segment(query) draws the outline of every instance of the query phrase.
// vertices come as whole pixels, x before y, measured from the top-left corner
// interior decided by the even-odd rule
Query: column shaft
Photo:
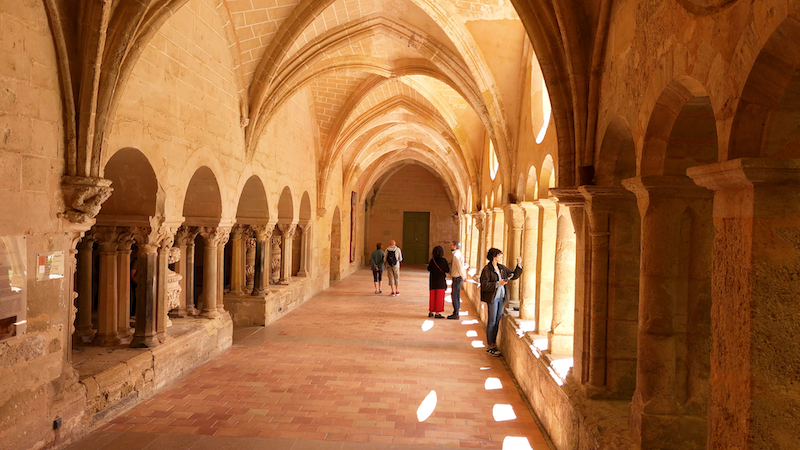
[[[182,294],[186,302],[186,310],[188,315],[197,315],[199,311],[195,302],[194,296],[195,276],[195,242],[193,238],[187,242],[186,249],[186,253],[183,255],[185,260],[185,273],[181,273],[184,277],[182,281],[184,283],[185,293]]]
[[[132,336],[130,325],[130,261],[131,251],[129,245],[127,249],[120,249],[118,252],[118,273],[117,277],[118,281],[118,333],[119,337],[124,339]]]
[[[136,294],[137,301],[136,308],[136,325],[134,335],[130,346],[135,348],[148,347],[155,347],[160,343],[157,337],[156,322],[157,288],[157,277],[158,261],[157,246],[146,244],[139,246],[139,251],[137,273],[138,280]]]
[[[537,263],[540,238],[539,233],[539,223],[540,213],[538,205],[531,203],[523,202],[522,207],[525,213],[524,222],[524,227],[522,235],[522,248],[521,252],[523,261],[525,265],[520,285],[520,318],[524,320],[536,320],[536,309],[537,305],[536,292],[536,287],[538,276]]]
[[[93,341],[94,345],[107,346],[115,346],[121,342],[117,333],[118,309],[118,300],[117,261],[118,263],[116,235],[109,231],[110,236],[103,237],[99,249],[99,253],[98,310],[98,326],[97,333]]]
[[[77,264],[77,290],[78,294],[77,301],[76,340],[80,341],[83,336],[91,336],[94,332],[92,322],[92,275],[93,269],[92,256],[94,240],[87,236],[82,239],[78,247]]]

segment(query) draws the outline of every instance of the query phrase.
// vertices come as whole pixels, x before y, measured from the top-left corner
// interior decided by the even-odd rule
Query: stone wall
[[[375,243],[382,242],[384,250],[393,238],[402,249],[403,241],[403,211],[430,212],[430,224],[429,249],[439,244],[448,250],[450,241],[458,239],[458,224],[453,215],[453,207],[441,181],[427,169],[421,166],[411,165],[399,170],[386,181],[372,201],[369,213],[369,238],[364,250],[368,253],[375,249]]]

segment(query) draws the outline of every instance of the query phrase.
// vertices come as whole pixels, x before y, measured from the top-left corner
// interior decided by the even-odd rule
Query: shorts
[[[388,266],[387,269],[388,281],[389,285],[393,286],[397,286],[399,279],[399,267],[400,266],[397,265],[393,266]]]
[[[382,271],[380,270],[372,270],[374,282],[381,282],[382,280]]]

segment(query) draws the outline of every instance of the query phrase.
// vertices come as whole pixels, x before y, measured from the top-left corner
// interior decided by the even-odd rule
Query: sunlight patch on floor
[[[436,392],[432,390],[426,397],[422,402],[418,408],[417,413],[417,417],[419,422],[423,422],[428,419],[435,409],[438,401]]]

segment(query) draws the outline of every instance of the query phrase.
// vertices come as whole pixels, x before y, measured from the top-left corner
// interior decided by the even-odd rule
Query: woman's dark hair
[[[498,255],[503,253],[502,251],[496,248],[490,248],[487,254],[487,258],[490,262]]]
[[[443,257],[444,253],[443,247],[438,245],[433,249],[432,253],[433,257]]]

